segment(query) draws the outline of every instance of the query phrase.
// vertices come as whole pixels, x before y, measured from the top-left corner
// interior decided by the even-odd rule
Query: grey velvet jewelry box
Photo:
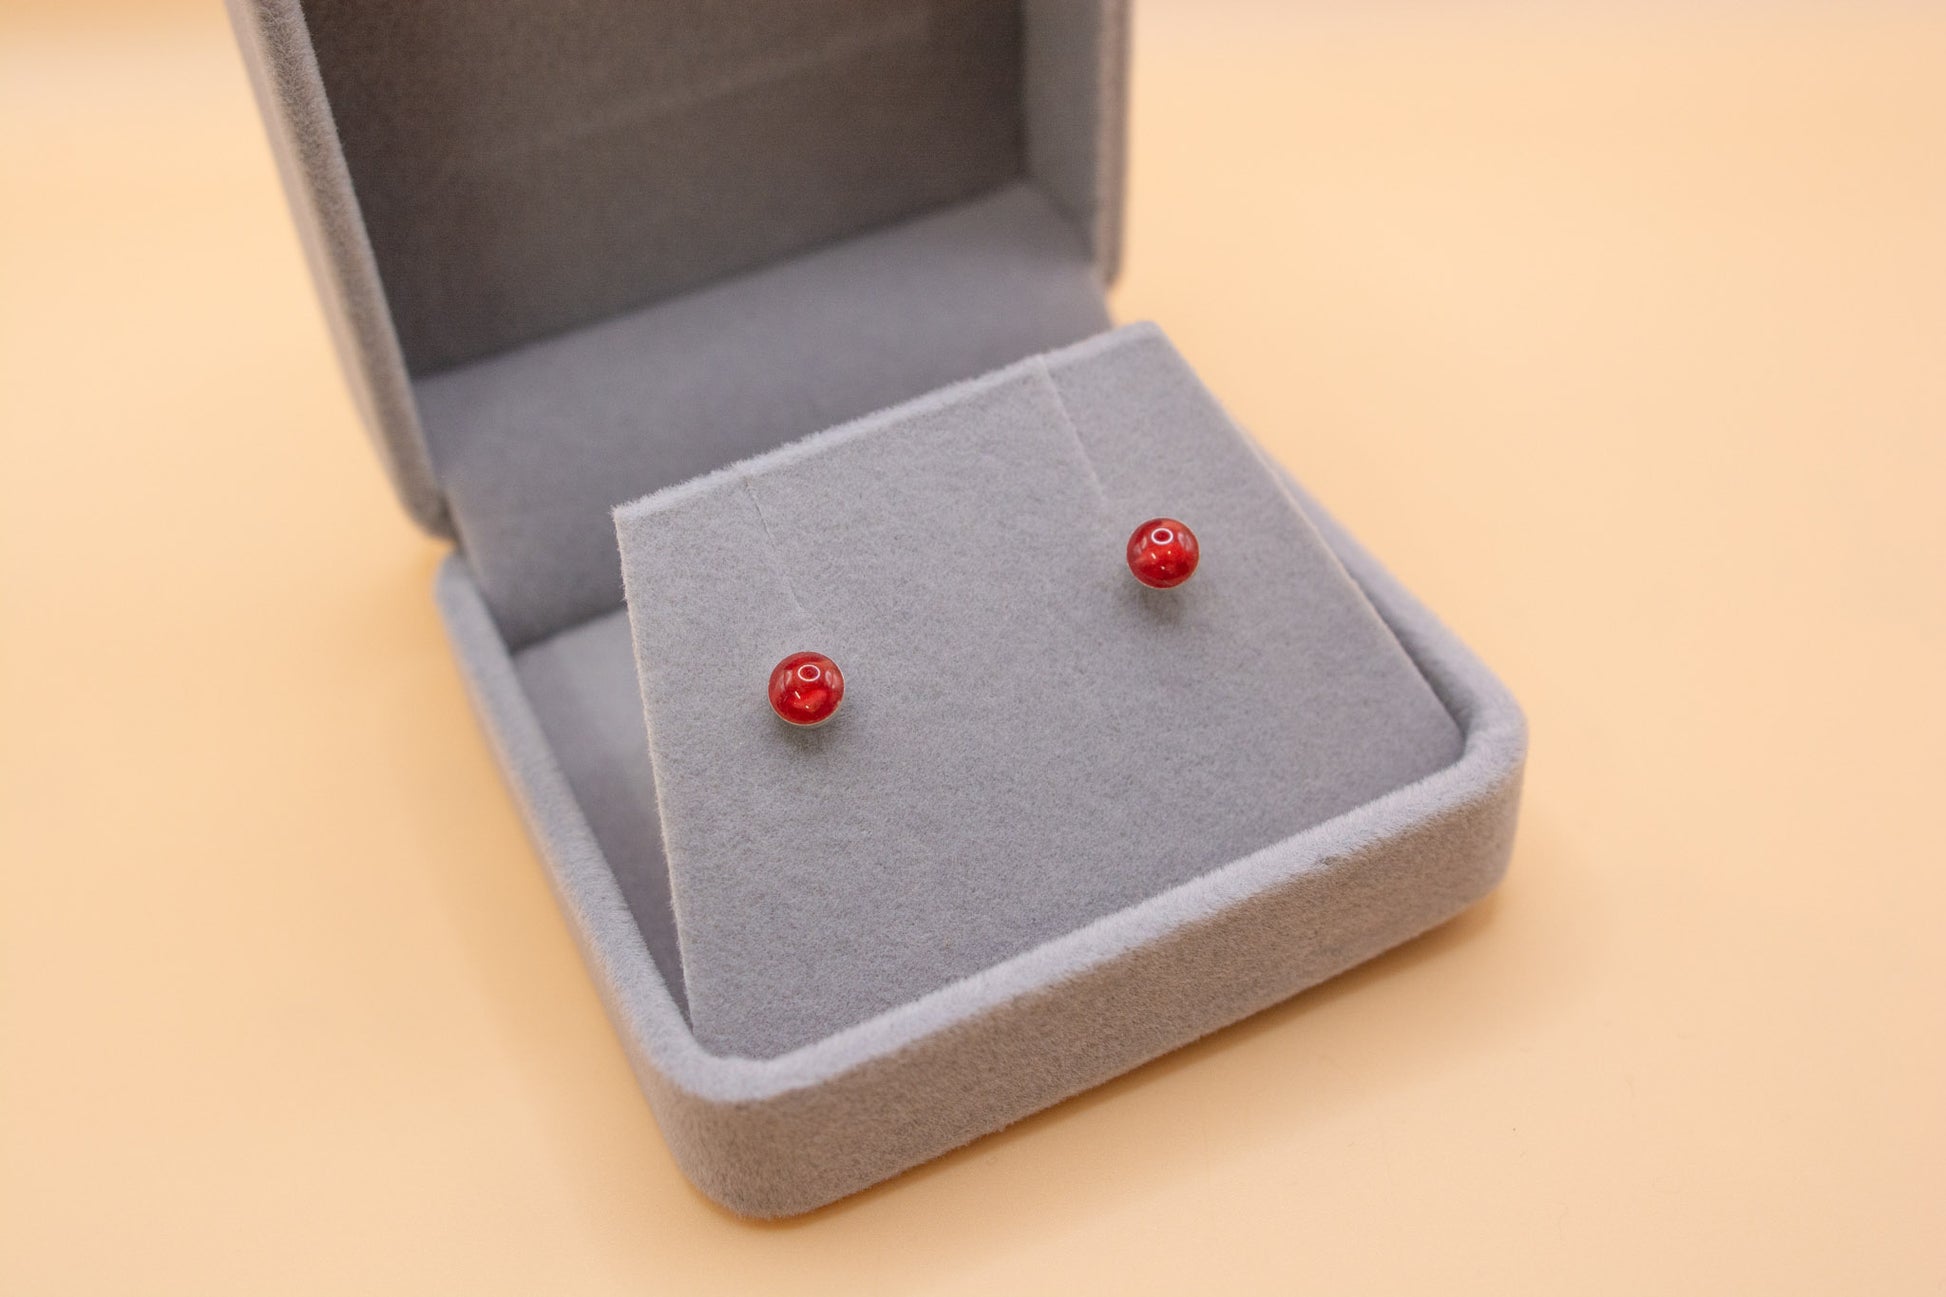
[[[1361,600],[1450,718],[1459,756],[1299,831],[1222,861],[836,1030],[739,1056],[704,1048],[691,1025],[611,509],[832,427],[1075,344],[1108,328],[1102,292],[1118,261],[1126,11],[1112,0],[770,0],[742,5],[520,0],[230,0],[351,385],[405,506],[422,525],[457,542],[436,590],[469,686],[650,1102],[679,1162],[702,1191],[737,1211],[770,1217],[812,1209],[975,1138],[1295,993],[1449,918],[1498,882],[1511,848],[1526,732],[1517,706],[1491,675],[1292,483],[1282,498]]]

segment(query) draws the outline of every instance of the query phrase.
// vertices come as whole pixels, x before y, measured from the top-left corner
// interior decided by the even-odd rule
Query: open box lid
[[[610,509],[627,499],[1103,328],[1102,287],[1116,270],[1122,182],[1126,0],[653,0],[419,0],[229,0],[346,373],[402,502],[421,526],[459,538],[506,638],[516,648],[621,603]]]

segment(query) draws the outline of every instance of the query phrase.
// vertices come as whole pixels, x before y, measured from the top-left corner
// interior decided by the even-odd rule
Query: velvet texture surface
[[[834,239],[975,195],[1023,173],[1021,10],[1008,0],[745,0],[732,8],[702,0],[418,0],[304,0],[304,12],[407,365],[416,374],[436,371],[603,318]]]
[[[622,508],[617,521],[691,1022],[704,1046],[725,1054],[772,1057],[902,1004],[1430,774],[1458,758],[1461,734],[1416,668],[1269,470],[1157,329],[1134,325],[806,440]],[[797,648],[831,654],[849,680],[840,715],[816,732],[790,730],[771,716],[762,688],[771,664]],[[1137,585],[1122,559],[1129,528],[1161,512],[1193,520],[1206,554],[1195,580],[1168,593]]]

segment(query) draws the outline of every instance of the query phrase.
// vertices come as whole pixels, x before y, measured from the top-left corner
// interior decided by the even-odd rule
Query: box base
[[[698,1045],[623,888],[641,862],[612,866],[605,846],[640,844],[594,796],[584,808],[536,712],[535,702],[460,556],[442,566],[436,592],[470,691],[649,1101],[680,1165],[701,1191],[736,1212],[769,1218],[811,1210],[950,1150],[1280,1001],[1449,919],[1498,883],[1512,850],[1527,732],[1519,707],[1489,671],[1325,514],[1291,487],[1299,502],[1452,714],[1465,736],[1460,760],[1427,778],[875,1018],[772,1060],[717,1057]],[[602,816],[609,842],[596,835],[591,810]]]

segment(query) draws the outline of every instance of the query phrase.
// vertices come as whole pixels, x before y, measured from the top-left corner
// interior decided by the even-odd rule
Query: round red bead
[[[843,698],[845,685],[842,673],[829,658],[815,652],[798,652],[785,657],[772,671],[769,682],[769,700],[777,715],[789,724],[806,728],[821,725],[835,714]]]
[[[1185,582],[1195,573],[1199,560],[1199,545],[1193,532],[1180,521],[1169,518],[1154,518],[1143,523],[1132,533],[1127,546],[1127,563],[1135,578],[1147,587],[1168,590]]]

